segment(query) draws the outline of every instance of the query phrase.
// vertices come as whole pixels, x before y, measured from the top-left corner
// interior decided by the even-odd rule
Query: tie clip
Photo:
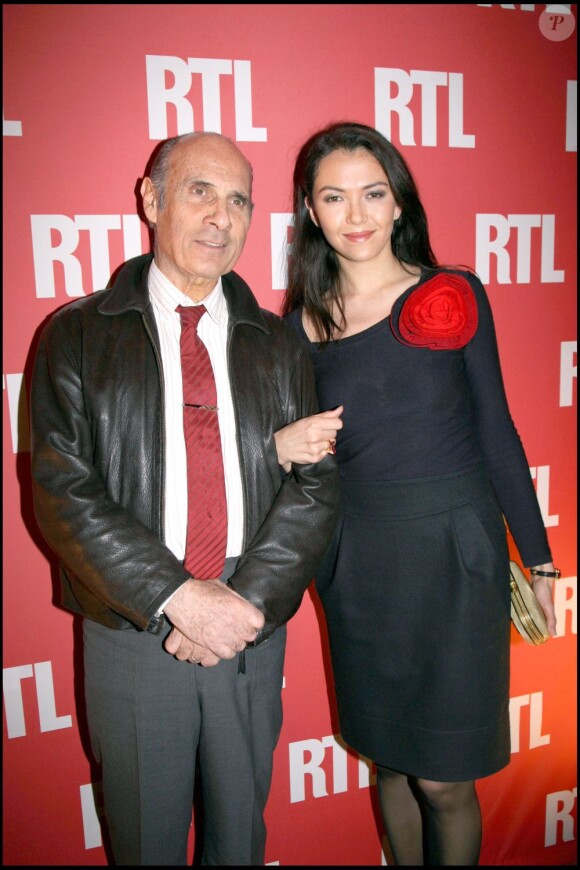
[[[204,409],[210,411],[218,411],[218,406],[209,405],[205,404],[201,404],[183,403],[183,407],[190,407],[198,409]]]

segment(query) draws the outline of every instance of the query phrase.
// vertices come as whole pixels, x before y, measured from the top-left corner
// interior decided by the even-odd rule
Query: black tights
[[[377,765],[377,786],[384,826],[396,865],[463,866],[477,866],[481,843],[481,814],[474,782],[438,782],[412,777]]]

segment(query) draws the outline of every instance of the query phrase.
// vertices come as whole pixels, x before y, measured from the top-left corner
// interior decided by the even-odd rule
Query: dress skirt
[[[505,524],[487,473],[479,467],[468,472],[397,482],[343,482],[343,515],[315,582],[326,614],[341,733],[346,742],[363,756],[383,766],[411,775],[437,781],[467,781],[490,775],[508,764],[510,757],[509,698],[510,612],[509,561]]]

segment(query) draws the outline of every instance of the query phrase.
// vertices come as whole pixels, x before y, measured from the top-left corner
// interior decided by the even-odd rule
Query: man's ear
[[[155,225],[157,216],[157,195],[156,190],[150,178],[146,176],[143,180],[140,191],[142,198],[143,209],[146,217],[151,225]]]

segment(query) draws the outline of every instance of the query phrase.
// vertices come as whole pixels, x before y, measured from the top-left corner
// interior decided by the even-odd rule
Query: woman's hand
[[[279,464],[283,467],[286,472],[290,471],[292,463],[307,464],[318,462],[328,453],[334,453],[337,432],[344,426],[340,417],[343,411],[343,405],[333,410],[306,417],[292,423],[275,433],[275,439]]]
[[[532,576],[532,586],[533,590],[546,618],[549,632],[552,637],[556,636],[556,619],[553,598],[553,585],[555,581],[549,578],[537,576]],[[554,572],[554,566],[552,562],[541,565],[532,566],[536,569],[539,570]]]

